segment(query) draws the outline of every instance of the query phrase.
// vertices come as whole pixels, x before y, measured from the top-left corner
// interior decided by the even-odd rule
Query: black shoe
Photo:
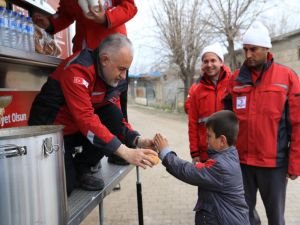
[[[92,191],[102,190],[104,187],[104,181],[99,177],[98,177],[91,173],[85,173],[81,175],[78,180],[79,181],[79,185],[82,189]]]
[[[109,156],[108,158],[108,162],[113,164],[122,165],[129,165],[129,163],[125,160],[122,158],[118,156],[113,154],[114,155]]]

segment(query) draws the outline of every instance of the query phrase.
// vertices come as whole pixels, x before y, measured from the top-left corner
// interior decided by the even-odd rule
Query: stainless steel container
[[[64,157],[64,152],[62,131],[63,126],[54,125],[52,126],[36,126],[0,129],[0,225],[67,225],[67,202],[65,182]]]

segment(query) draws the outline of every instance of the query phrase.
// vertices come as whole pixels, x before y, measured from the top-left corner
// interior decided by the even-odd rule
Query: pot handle
[[[52,137],[48,137],[50,138],[45,138],[43,141],[43,151],[45,156],[48,156],[54,152],[60,151],[59,150],[60,147],[59,144],[52,144]]]
[[[18,156],[26,155],[27,153],[27,147],[25,146],[19,146],[11,144],[7,144],[9,145],[0,145],[0,159],[3,158],[8,158]]]

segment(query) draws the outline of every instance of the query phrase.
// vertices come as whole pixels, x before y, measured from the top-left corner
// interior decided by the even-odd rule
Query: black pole
[[[137,197],[138,213],[139,225],[144,225],[143,214],[143,208],[142,191],[142,186],[139,179],[139,168],[138,166],[136,167],[137,179],[136,185],[137,189]]]

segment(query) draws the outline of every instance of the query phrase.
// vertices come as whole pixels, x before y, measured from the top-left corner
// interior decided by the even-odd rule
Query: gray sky
[[[150,69],[151,65],[155,59],[155,46],[158,41],[154,37],[155,23],[152,18],[151,7],[159,0],[135,0],[136,4],[138,8],[138,13],[133,19],[126,23],[128,35],[132,41],[134,46],[135,53],[134,60],[131,67],[130,72],[136,73],[149,72],[146,70]]]

